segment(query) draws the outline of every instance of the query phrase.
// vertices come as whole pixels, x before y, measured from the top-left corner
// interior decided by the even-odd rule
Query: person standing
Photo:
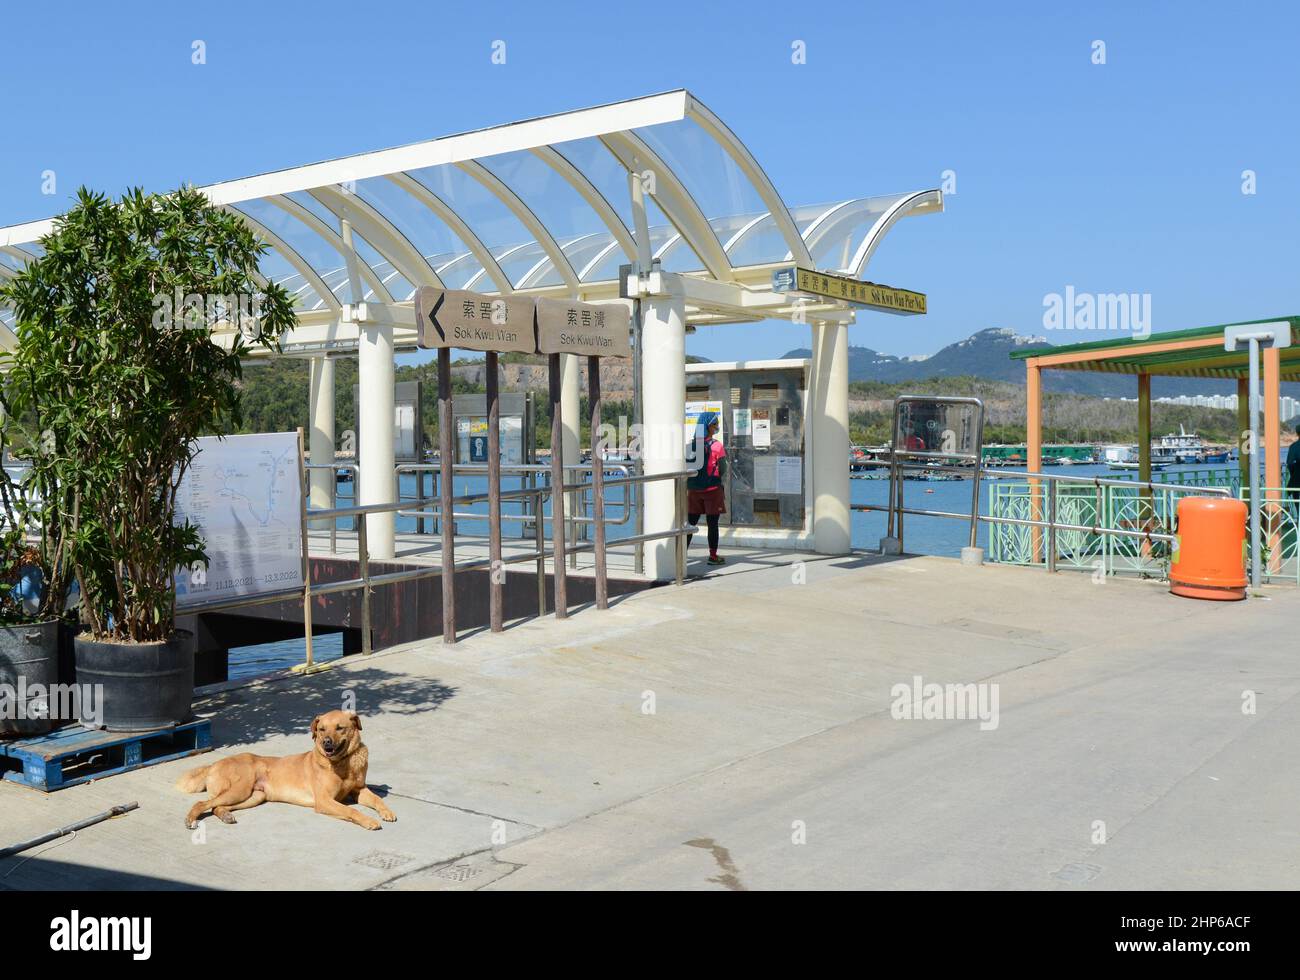
[[[725,565],[725,559],[718,555],[720,515],[726,512],[725,497],[722,481],[726,465],[725,449],[715,437],[720,428],[719,416],[713,412],[702,412],[697,418],[694,446],[694,462],[699,463],[696,473],[687,479],[688,503],[688,522],[696,528],[701,514],[706,518],[709,552],[708,565]],[[688,549],[693,535],[687,535]]]
[[[1292,499],[1300,499],[1300,438],[1289,447],[1286,459],[1288,496]],[[1300,437],[1300,426],[1297,426],[1296,432]]]

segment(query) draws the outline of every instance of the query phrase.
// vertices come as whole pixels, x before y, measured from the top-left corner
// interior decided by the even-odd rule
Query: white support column
[[[359,333],[359,395],[357,408],[359,447],[359,503],[363,505],[395,502],[394,444],[395,382],[393,325],[362,324]],[[366,518],[369,554],[372,559],[391,559],[394,555],[394,512],[370,515]]]
[[[848,363],[847,324],[833,321],[813,323],[813,349],[811,373],[811,407],[813,436],[814,544],[816,553],[834,555],[847,553],[851,550],[849,457],[850,449],[848,406]]]
[[[309,422],[309,455],[312,465],[331,465],[335,458],[335,365],[332,359],[322,356],[312,358],[310,363]],[[314,469],[309,471],[310,505],[313,509],[327,509],[332,506],[335,475],[332,471]],[[315,521],[314,526],[328,528],[330,521]]]
[[[644,430],[642,434],[643,467],[646,474],[682,471],[685,465],[684,411],[685,407],[685,302],[680,283],[672,275],[656,273],[650,279],[660,281],[668,294],[645,297],[642,304],[644,350],[642,356]],[[672,529],[675,517],[675,483],[669,479],[645,485],[645,533],[654,533]],[[675,543],[672,538],[647,543],[646,571],[659,581],[675,577]]]

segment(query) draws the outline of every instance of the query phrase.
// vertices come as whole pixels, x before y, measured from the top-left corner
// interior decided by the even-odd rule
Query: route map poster
[[[177,524],[187,519],[200,527],[211,565],[177,570],[177,607],[298,587],[303,584],[302,569],[301,509],[297,432],[199,438],[199,450],[177,492]]]

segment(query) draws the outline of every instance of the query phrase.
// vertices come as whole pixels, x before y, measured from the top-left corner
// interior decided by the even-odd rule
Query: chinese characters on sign
[[[630,356],[630,311],[624,303],[592,304],[575,301],[541,298],[536,301],[537,314],[538,350],[542,354],[562,353],[605,356]]]
[[[456,348],[484,351],[533,353],[536,349],[533,325],[533,302],[530,298],[490,296],[463,290],[450,290],[433,287],[422,287],[416,293],[415,308],[420,346],[424,348]]]
[[[914,315],[927,313],[927,299],[925,294],[869,282],[864,282],[851,277],[820,272],[799,267],[787,267],[773,271],[772,277],[773,290],[780,292],[796,291],[901,315]]]

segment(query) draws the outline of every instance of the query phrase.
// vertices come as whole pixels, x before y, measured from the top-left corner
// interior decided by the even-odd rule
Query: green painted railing
[[[1042,481],[1035,487],[1027,482],[994,481],[989,488],[989,516],[1044,520],[1051,512],[1050,494],[1054,493],[1056,523],[1156,534],[1173,534],[1178,500],[1197,492],[1187,486],[1152,488],[1058,483]],[[1146,541],[1141,538],[1084,531],[1059,531],[1055,537],[1055,567],[1089,570],[1096,575],[1127,574],[1159,578],[1167,577],[1170,551],[1167,543]],[[988,557],[991,561],[1024,565],[1045,563],[1052,538],[1046,530],[1022,525],[990,524]]]
[[[1230,488],[1235,494],[1240,488],[1240,468],[1234,463],[1197,466],[1189,466],[1172,469],[1153,471],[1151,475],[1151,483],[1171,483],[1185,486]],[[1137,471],[1125,470],[1113,474],[1113,478],[1125,480],[1138,480]]]
[[[1297,491],[1280,488],[1261,488],[1261,568],[1265,582],[1282,581],[1300,583],[1300,544],[1296,541],[1300,534],[1300,497],[1296,497]],[[1238,490],[1239,497],[1249,505],[1250,493],[1249,486]]]
[[[1194,487],[1220,485],[1190,482],[1175,487],[1156,487],[1148,493],[1139,487],[1072,485],[996,480],[989,485],[989,516],[1024,520],[1045,518],[1050,513],[1052,486],[1054,486],[1057,523],[1165,534],[1175,534],[1178,500],[1196,494]],[[1097,575],[1124,574],[1167,579],[1170,555],[1168,544],[1128,537],[1077,531],[1059,531],[1056,536],[1056,567],[1086,569]],[[1280,488],[1262,489],[1262,564],[1266,582],[1300,582],[1300,494]],[[995,523],[989,526],[988,559],[996,562],[1025,565],[1046,563],[1050,537],[1045,529]],[[1235,488],[1240,499],[1249,502],[1249,488]],[[1175,475],[1183,479],[1188,471],[1180,471]]]

